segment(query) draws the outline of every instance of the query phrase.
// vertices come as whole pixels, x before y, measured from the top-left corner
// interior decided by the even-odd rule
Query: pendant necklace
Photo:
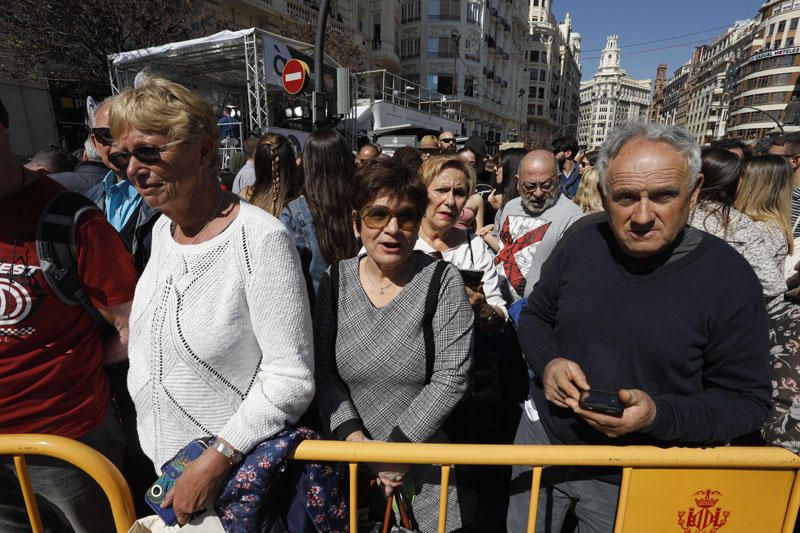
[[[386,289],[387,289],[394,284],[390,281],[384,286],[380,286],[372,277],[367,271],[366,273],[366,267],[365,269],[365,273],[370,282],[374,285],[373,286],[379,290],[379,293],[382,297],[384,294]]]

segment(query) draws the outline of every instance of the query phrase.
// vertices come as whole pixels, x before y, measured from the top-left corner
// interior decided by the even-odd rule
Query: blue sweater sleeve
[[[679,441],[687,443],[708,444],[725,442],[735,437],[757,431],[765,420],[770,406],[771,389],[768,374],[769,347],[768,332],[768,321],[763,297],[759,294],[753,297],[731,315],[726,323],[717,328],[704,354],[703,375],[703,391],[688,396],[663,394],[653,398],[657,408],[656,420],[650,426],[641,432],[662,441]]]

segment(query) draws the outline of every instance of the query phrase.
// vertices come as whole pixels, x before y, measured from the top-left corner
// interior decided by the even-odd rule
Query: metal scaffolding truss
[[[127,87],[132,87],[137,74],[144,69],[171,79],[204,96],[218,109],[230,104],[240,107],[242,111],[242,120],[252,132],[264,133],[271,124],[268,109],[270,92],[284,92],[280,85],[269,85],[265,65],[265,37],[283,43],[295,50],[308,54],[313,53],[313,45],[299,42],[256,28],[235,31],[223,31],[206,37],[143,49],[108,55],[110,82],[113,94]]]
[[[247,82],[247,91],[249,126],[251,131],[265,131],[269,124],[268,103],[268,93],[266,85],[266,72],[264,66],[264,56],[255,31],[245,36],[244,40],[245,56],[245,63]]]

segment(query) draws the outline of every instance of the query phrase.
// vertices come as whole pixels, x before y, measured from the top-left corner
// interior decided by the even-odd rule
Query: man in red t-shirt
[[[76,223],[75,240],[78,276],[91,302],[113,329],[106,334],[81,305],[67,305],[57,297],[44,278],[36,249],[37,226],[40,216],[52,198],[64,189],[49,178],[22,168],[11,152],[8,135],[8,113],[0,100],[0,433],[45,433],[76,439],[96,449],[120,466],[124,440],[111,403],[109,387],[102,365],[127,359],[128,317],[137,277],[132,257],[117,234],[99,211],[88,211]],[[91,478],[63,462],[33,456],[28,459],[31,478],[45,517],[65,522],[76,531],[113,531],[114,527],[106,498]],[[3,532],[29,531],[12,464],[0,461],[0,528]],[[65,524],[49,524],[56,531]]]

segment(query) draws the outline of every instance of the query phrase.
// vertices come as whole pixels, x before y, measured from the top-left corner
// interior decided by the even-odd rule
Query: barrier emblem
[[[682,529],[683,533],[716,533],[727,524],[731,511],[724,509],[718,505],[720,498],[723,494],[718,491],[710,489],[707,489],[694,492],[693,497],[696,507],[692,506],[687,510],[679,510],[677,523]]]

